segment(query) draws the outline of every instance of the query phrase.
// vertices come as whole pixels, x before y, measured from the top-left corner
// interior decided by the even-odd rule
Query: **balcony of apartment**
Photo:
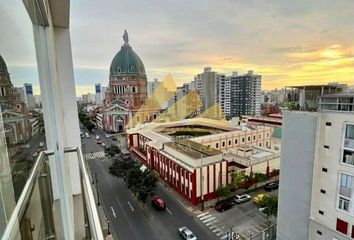
[[[0,21],[0,28],[3,32],[2,39],[7,44],[1,45],[0,60],[0,85],[6,85],[6,92],[9,96],[0,100],[0,107],[0,236],[4,239],[31,239],[104,239],[102,224],[106,224],[102,209],[96,206],[94,195],[99,190],[93,191],[89,171],[81,150],[80,130],[76,100],[69,24],[70,12],[70,1],[25,0],[12,2],[0,1],[0,15],[6,15],[5,21]],[[33,87],[33,93],[41,97],[36,111],[30,109],[26,102],[21,99],[20,91],[14,91],[18,88],[25,89],[21,82],[19,72],[31,83],[27,86]],[[40,130],[31,133],[31,122],[40,122]],[[23,62],[25,67],[17,67]],[[32,87],[28,94],[32,96]]]
[[[49,163],[49,159],[54,153],[50,151],[42,151],[39,155],[35,163],[30,172],[29,177],[15,206],[3,232],[2,239],[85,239],[98,239],[103,240],[104,237],[91,183],[89,176],[89,169],[85,161],[80,148],[66,148],[64,154],[69,154],[76,153],[79,160],[79,165],[81,194],[73,195],[70,199],[72,211],[70,216],[65,215],[69,212],[61,209],[66,206],[65,199],[54,199],[53,194],[53,185],[51,179],[51,168]],[[4,196],[9,199],[11,196]],[[67,228],[70,223],[71,227]]]

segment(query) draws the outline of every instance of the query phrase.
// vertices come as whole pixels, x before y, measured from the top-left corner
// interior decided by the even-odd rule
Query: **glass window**
[[[353,139],[354,141],[354,125],[347,125],[346,128],[346,135],[345,137],[349,139]]]
[[[216,148],[219,148],[219,143],[216,143]]]
[[[339,200],[339,209],[343,210],[347,212],[349,211],[350,202],[349,200],[342,197],[340,197]]]
[[[341,186],[348,188],[351,188],[352,184],[352,179],[353,177],[349,175],[342,173],[341,176]]]

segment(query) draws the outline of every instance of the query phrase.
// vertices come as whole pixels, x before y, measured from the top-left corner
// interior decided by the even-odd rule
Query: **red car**
[[[98,144],[102,144],[102,141],[101,140],[97,140],[96,143]]]
[[[155,197],[151,200],[151,203],[152,205],[155,209],[160,210],[165,210],[166,208],[166,204],[165,202],[161,197],[157,196]]]

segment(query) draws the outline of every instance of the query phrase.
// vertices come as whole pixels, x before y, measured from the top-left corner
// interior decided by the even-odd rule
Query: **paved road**
[[[40,142],[43,141],[45,142],[45,135],[37,134],[29,139],[28,144],[30,144],[30,147],[26,149],[23,146],[27,144],[28,143],[25,143],[21,146],[23,147],[23,151],[21,153],[17,154],[15,154],[11,157],[12,161],[16,161],[22,159],[22,158],[31,159],[33,158],[32,155],[37,149],[41,149],[42,150],[46,149],[46,147],[41,148],[39,145]],[[17,146],[16,149],[18,148]]]
[[[109,159],[89,159],[88,162],[92,172],[97,172],[99,194],[101,203],[110,221],[111,231],[114,237],[118,236],[120,240],[129,239],[145,240],[166,239],[180,239],[177,233],[177,228],[185,225],[191,229],[199,239],[217,239],[215,235],[195,216],[184,208],[177,200],[172,193],[165,189],[165,187],[159,185],[158,192],[166,201],[168,210],[161,212],[155,210],[148,204],[143,208],[127,187],[123,181],[111,176],[108,172],[108,168],[111,164]],[[102,147],[95,143],[94,136],[82,140],[85,145],[85,153],[102,151]],[[104,142],[115,143],[110,139],[105,139],[105,134],[99,130],[95,132],[100,135]]]
[[[267,219],[265,214],[259,211],[258,207],[251,201],[238,205],[236,204],[234,208],[221,213],[214,210],[209,211],[208,214],[199,216],[200,221],[207,225],[209,229],[216,232],[220,239],[225,239],[227,235],[227,232],[231,232],[231,231],[239,233],[242,239],[248,239],[251,234],[254,235],[262,231],[267,228]],[[271,224],[276,223],[276,218],[272,217],[271,220]],[[271,192],[271,194],[277,195],[278,190]]]

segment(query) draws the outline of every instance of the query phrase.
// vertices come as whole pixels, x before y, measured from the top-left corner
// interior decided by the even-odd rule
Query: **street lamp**
[[[267,213],[266,211],[267,224],[267,228],[266,237],[269,238],[270,224],[270,212],[268,207],[265,207],[257,209],[261,212],[265,212],[263,211],[268,209]]]

